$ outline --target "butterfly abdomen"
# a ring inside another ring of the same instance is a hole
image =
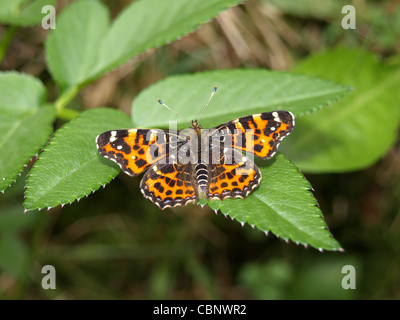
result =
[[[198,163],[195,167],[196,178],[198,185],[200,194],[204,194],[207,190],[208,186],[208,172],[207,165],[203,163]]]

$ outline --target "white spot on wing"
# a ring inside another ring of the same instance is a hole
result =
[[[272,113],[273,117],[274,117],[274,121],[281,122],[281,120],[280,120],[278,112],[277,113],[276,111]]]

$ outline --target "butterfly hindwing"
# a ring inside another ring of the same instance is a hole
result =
[[[143,177],[141,183],[141,190],[144,196],[149,199],[161,209],[177,206],[183,206],[190,202],[194,202],[198,197],[196,189],[192,181],[192,165],[188,164],[184,165],[175,163],[161,164],[156,163],[150,167]]]
[[[124,130],[114,130],[105,132],[99,135],[96,140],[98,150],[101,155],[117,163],[125,173],[131,176],[137,175],[143,172],[152,164],[164,158],[168,155],[168,150],[169,132],[159,129],[128,129]]]
[[[258,168],[252,160],[237,151],[233,151],[233,157],[222,157],[222,163],[216,164],[210,164],[210,174],[207,198],[224,200],[226,198],[246,198],[249,193],[260,184],[261,178],[261,173]]]

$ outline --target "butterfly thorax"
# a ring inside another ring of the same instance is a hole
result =
[[[194,129],[200,136],[200,131],[202,128],[201,124],[200,126],[197,120],[192,120],[192,129]]]

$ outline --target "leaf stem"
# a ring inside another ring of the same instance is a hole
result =
[[[77,117],[80,113],[80,111],[72,109],[67,108],[63,108],[65,109],[60,110],[57,115],[58,118],[64,120],[71,120]]]
[[[65,90],[58,98],[55,103],[55,105],[57,112],[57,117],[63,119],[67,120],[71,120],[77,116],[80,112],[76,110],[65,108],[68,103],[79,93],[82,88],[82,85],[76,85]]]
[[[60,113],[71,100],[79,93],[80,89],[81,88],[77,85],[72,87],[71,87],[64,91],[58,98],[55,103],[55,106],[58,113]]]
[[[1,63],[5,55],[14,36],[18,28],[15,26],[10,26],[6,31],[3,37],[0,42],[0,63]]]

